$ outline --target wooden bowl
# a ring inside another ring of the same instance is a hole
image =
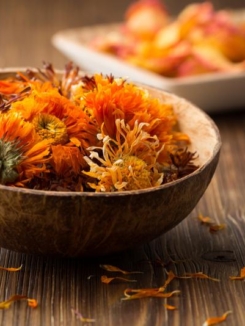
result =
[[[180,129],[189,135],[192,141],[190,151],[197,151],[199,168],[191,174],[176,181],[157,187],[143,190],[112,193],[65,192],[43,191],[15,188],[0,185],[0,246],[18,252],[73,257],[80,257],[104,255],[125,250],[152,240],[174,227],[184,219],[194,208],[204,193],[215,171],[218,162],[221,145],[220,135],[216,126],[209,116],[189,102],[172,94],[145,86],[154,96],[164,101],[173,103],[179,122]],[[5,76],[3,71],[0,75]]]

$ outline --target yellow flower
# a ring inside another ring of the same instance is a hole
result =
[[[84,157],[90,167],[90,171],[84,173],[98,181],[94,183],[90,182],[89,185],[98,192],[102,191],[133,190],[152,187],[162,184],[163,174],[158,172],[155,166],[157,158],[162,149],[159,150],[159,142],[156,136],[151,136],[143,130],[145,124],[136,122],[133,130],[122,120],[117,119],[116,122],[117,129],[116,140],[103,133],[98,136],[103,142],[103,148],[93,147],[90,150],[90,157]],[[103,157],[99,156],[98,151],[101,152]]]
[[[41,113],[34,118],[32,122],[36,131],[42,140],[43,139],[52,139],[52,144],[64,144],[68,142],[69,138],[67,132],[66,126],[64,122],[58,118],[52,115],[44,113]]]

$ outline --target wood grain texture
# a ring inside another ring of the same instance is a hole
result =
[[[245,179],[245,112],[233,112],[229,114],[212,116],[220,129],[223,145],[219,164],[214,177],[207,191],[191,214],[183,222],[163,236],[141,247],[112,256],[92,260],[70,259],[56,259],[15,253],[4,249],[0,249],[0,266],[17,267],[23,264],[22,270],[14,273],[0,271],[0,301],[5,300],[15,293],[27,295],[38,300],[39,306],[35,309],[28,308],[25,302],[16,302],[7,310],[0,310],[0,326],[74,326],[85,325],[72,313],[71,308],[79,310],[84,316],[97,319],[94,325],[103,326],[162,326],[201,326],[207,317],[221,315],[229,309],[233,312],[222,325],[237,326],[244,326],[245,292],[245,282],[228,280],[230,275],[238,275],[241,267],[245,266],[245,203],[244,199]],[[62,67],[66,60],[48,43],[53,33],[63,28],[80,26],[80,24],[112,22],[116,18],[120,18],[122,13],[116,7],[122,8],[131,1],[118,2],[108,1],[67,1],[54,2],[45,0],[41,1],[23,1],[9,0],[0,3],[0,41],[1,45],[0,67],[29,65],[39,66],[43,59],[52,61],[56,65]],[[203,272],[220,279],[220,282],[199,279],[175,280],[169,285],[169,290],[179,289],[181,295],[168,299],[167,303],[178,306],[176,311],[165,311],[163,299],[146,299],[131,301],[121,301],[124,289],[133,286],[138,288],[161,286],[166,278],[165,269],[172,270],[179,275],[189,272]],[[137,283],[121,283],[105,285],[100,282],[100,275],[110,275],[98,266],[103,263],[111,264],[126,270],[139,270],[144,273],[129,276],[137,278]],[[210,234],[209,230],[197,220],[196,216],[200,212],[211,217],[218,223],[226,223],[226,228],[216,234]],[[236,5],[245,4],[243,0],[229,2]],[[86,7],[86,11],[82,13],[81,9]],[[216,1],[220,5],[225,1]]]

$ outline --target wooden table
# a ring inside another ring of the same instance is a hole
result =
[[[5,300],[13,294],[20,294],[37,299],[39,304],[36,309],[29,308],[25,302],[16,302],[7,310],[0,310],[0,326],[48,326],[79,325],[84,324],[75,316],[73,308],[82,313],[84,317],[96,319],[94,325],[105,326],[122,326],[126,325],[141,326],[163,325],[176,326],[201,326],[208,317],[221,315],[228,310],[232,311],[224,325],[235,326],[244,325],[245,282],[241,281],[231,281],[228,276],[238,275],[245,262],[245,204],[244,200],[245,172],[244,162],[245,158],[245,113],[243,110],[212,117],[220,129],[223,145],[219,164],[214,177],[208,189],[192,213],[179,225],[159,238],[138,248],[112,256],[94,259],[58,259],[15,253],[1,248],[0,265],[14,267],[23,266],[19,272],[0,271],[0,301]],[[122,301],[125,288],[149,288],[162,286],[167,277],[166,271],[171,271],[180,276],[189,273],[202,272],[221,281],[217,282],[207,279],[175,279],[169,284],[168,291],[179,290],[180,294],[169,299],[149,298],[127,301]],[[121,282],[108,284],[103,284],[99,278],[103,275],[111,276],[116,275],[101,269],[100,264],[109,264],[130,271],[141,271],[142,274],[129,275],[138,283]],[[208,227],[201,224],[197,217],[199,213],[212,218],[217,223],[225,223],[225,229],[214,234],[210,233]],[[163,306],[166,302],[177,307],[176,311],[169,311]]]
[[[201,326],[208,317],[221,315],[230,309],[232,313],[222,325],[237,326],[244,326],[245,292],[245,281],[231,281],[228,276],[238,275],[241,268],[245,266],[245,202],[244,198],[245,180],[245,108],[238,110],[231,108],[230,112],[212,116],[220,129],[223,145],[219,165],[210,186],[194,210],[181,224],[152,242],[122,253],[107,257],[92,259],[59,259],[35,256],[12,252],[5,249],[0,250],[0,266],[17,267],[22,265],[22,269],[17,272],[0,271],[0,302],[15,294],[25,295],[38,300],[38,307],[34,309],[27,306],[26,301],[16,302],[7,310],[0,310],[0,326],[43,326],[90,325],[78,319],[73,309],[77,310],[86,318],[95,319],[94,325],[103,326],[161,326]],[[130,1],[125,1],[117,11],[114,1],[101,1],[100,6],[94,1],[85,2],[71,1],[61,1],[61,5],[50,1],[21,1],[9,0],[1,4],[0,19],[2,25],[0,35],[1,46],[0,61],[1,67],[14,66],[40,66],[42,60],[48,60],[60,68],[67,60],[50,45],[50,36],[60,29],[95,23],[116,21],[122,16],[122,12]],[[168,299],[154,298],[126,301],[122,301],[124,289],[131,287],[144,288],[158,287],[164,284],[167,277],[166,271],[171,271],[180,276],[189,273],[202,272],[221,281],[217,282],[207,279],[175,279],[168,285],[168,290],[179,290],[180,294]],[[99,278],[103,275],[114,275],[102,269],[100,264],[110,264],[129,271],[141,271],[142,274],[129,275],[138,283],[121,282],[108,284],[103,284]],[[210,233],[208,227],[201,224],[197,217],[199,213],[212,218],[217,223],[225,224],[225,229],[214,234]],[[166,302],[177,307],[174,311],[167,310],[164,305]]]

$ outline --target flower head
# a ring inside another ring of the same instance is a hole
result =
[[[0,184],[13,184],[26,182],[34,176],[38,175],[42,172],[46,171],[45,163],[47,162],[47,158],[49,154],[49,142],[45,140],[38,141],[33,125],[21,119],[20,115],[7,113],[0,115]]]
[[[171,104],[164,103],[151,95],[143,88],[134,84],[128,83],[122,78],[116,79],[96,74],[92,79],[93,83],[89,81],[89,85],[93,85],[93,87],[86,88],[86,84],[80,87],[80,94],[78,88],[76,91],[76,96],[80,96],[80,104],[89,114],[92,120],[97,124],[99,129],[103,129],[103,133],[113,139],[116,139],[119,125],[115,122],[122,119],[128,127],[133,130],[136,124],[145,124],[142,128],[145,131],[151,136],[156,136],[159,140],[159,146],[158,150],[164,145],[164,150],[159,157],[159,161],[167,159],[167,151],[175,144],[177,139],[173,130],[177,123],[177,119]],[[188,137],[182,133],[182,140],[187,143],[189,142]],[[177,137],[181,139],[180,132]]]
[[[103,147],[91,148],[90,153],[90,158],[86,157],[85,158],[90,167],[90,171],[84,173],[93,178],[97,179],[98,183],[89,183],[90,187],[98,191],[134,190],[151,187],[161,184],[162,178],[162,174],[158,172],[155,166],[157,158],[162,149],[159,149],[159,142],[157,137],[153,137],[143,130],[144,124],[136,122],[134,127],[131,131],[130,126],[125,124],[124,120],[117,119],[116,122],[117,129],[116,140],[103,133],[99,135],[103,142]],[[98,155],[98,151],[103,152],[102,156]]]
[[[97,128],[90,121],[88,116],[78,107],[67,98],[61,95],[56,88],[52,88],[48,87],[44,89],[38,86],[32,84],[32,93],[26,98],[11,105],[11,113],[18,113],[25,120],[31,123],[40,139],[45,139],[52,143],[52,158],[51,162],[60,162],[60,159],[54,157],[61,152],[55,150],[55,145],[69,146],[69,151],[71,150],[70,147],[74,147],[74,152],[77,152],[76,147],[80,148],[80,155],[68,155],[66,158],[66,163],[70,162],[69,165],[72,173],[74,167],[81,163],[81,155],[84,154],[88,146],[96,145],[98,141],[96,136],[97,132]],[[55,169],[59,166],[54,163],[53,168]],[[60,174],[60,164],[57,172]],[[84,160],[82,166],[86,165]]]

